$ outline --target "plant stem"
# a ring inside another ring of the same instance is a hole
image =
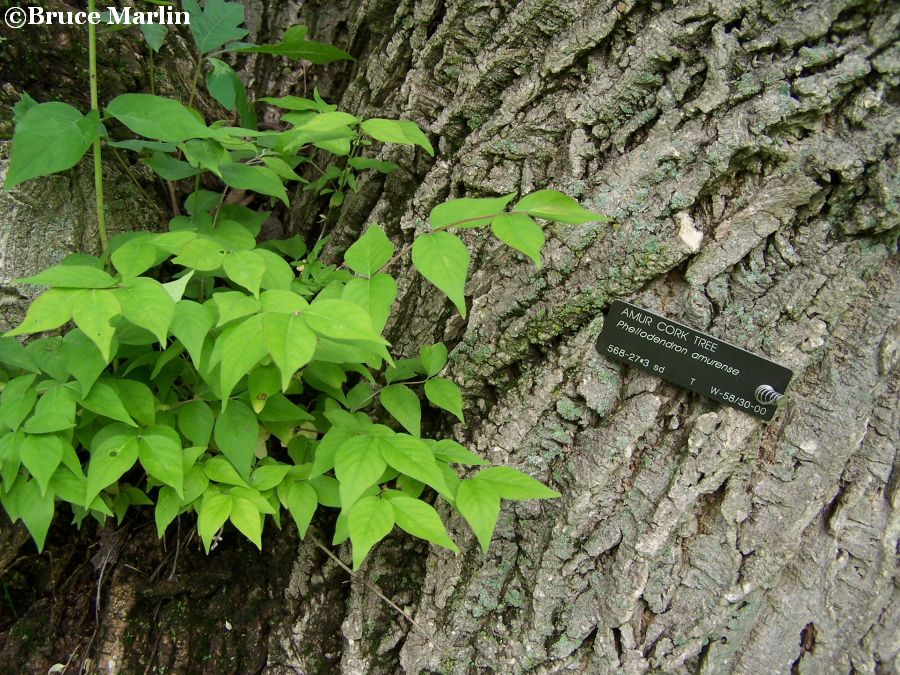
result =
[[[418,623],[405,611],[385,595],[384,595],[376,584],[363,576],[356,573],[342,561],[312,533],[307,533],[313,544],[327,555],[333,561],[353,578],[358,579],[371,590],[383,601],[402,616],[425,637],[433,646],[435,643],[435,636]]]
[[[196,66],[193,74],[189,99],[187,107],[191,107],[193,103],[194,99],[198,92],[198,85],[200,76],[202,72],[203,58],[202,54],[198,54]]]
[[[151,95],[156,95],[155,82],[156,73],[155,72],[155,68],[154,53],[153,48],[148,46],[149,62],[150,88]]]
[[[100,139],[96,137],[93,142],[94,178],[97,220],[101,251],[105,252],[108,247],[108,239],[106,227],[104,205],[102,163]],[[89,73],[91,108],[99,114],[96,51],[96,26],[90,21],[88,26],[89,48]],[[95,0],[88,0],[88,6],[89,12],[95,12]]]

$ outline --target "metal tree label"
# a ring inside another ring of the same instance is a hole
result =
[[[614,301],[607,316],[597,344],[598,351],[605,356],[639,368],[688,389],[768,421],[772,419],[778,403],[793,375],[792,371],[767,359],[644,309],[623,301]]]

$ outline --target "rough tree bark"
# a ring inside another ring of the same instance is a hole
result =
[[[39,592],[6,631],[1,662],[38,668],[90,655],[97,670],[126,672],[409,673],[628,672],[897,672],[900,647],[897,565],[900,489],[897,466],[900,272],[897,264],[900,7],[892,2],[650,1],[367,0],[321,4],[253,0],[251,24],[263,39],[302,19],[316,38],[348,45],[359,61],[322,84],[351,113],[414,118],[439,144],[436,160],[404,148],[385,153],[402,170],[366,181],[333,221],[335,255],[372,219],[385,224],[397,242],[408,241],[432,206],[447,197],[559,188],[615,218],[618,224],[554,227],[541,271],[478,232],[467,236],[474,257],[470,317],[465,323],[433,289],[407,269],[390,335],[400,353],[441,338],[453,347],[451,373],[466,389],[467,428],[432,420],[434,432],[450,434],[499,463],[512,464],[554,486],[563,496],[551,502],[506,504],[486,558],[459,517],[448,521],[463,551],[458,557],[393,534],[353,580],[310,542],[270,531],[263,556],[231,537],[205,559],[184,530],[163,549],[143,523],[97,535],[53,531],[65,564],[20,562],[12,570],[58,593],[90,587],[90,602],[66,608]],[[796,372],[786,408],[769,425],[601,357],[594,345],[610,301],[625,298],[778,361]],[[256,91],[299,92],[313,83],[259,58],[246,65]],[[307,232],[313,205],[298,201],[286,224]],[[378,598],[365,581],[373,582],[415,619],[417,629]],[[320,520],[316,530],[326,538],[330,522]]]

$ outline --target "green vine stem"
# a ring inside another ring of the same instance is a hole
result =
[[[101,147],[99,138],[95,138],[93,142],[94,177],[97,221],[101,250],[105,252],[108,247],[108,239],[106,227],[104,205]],[[89,46],[89,73],[91,109],[99,112],[96,53],[96,26],[89,22],[88,26]],[[95,0],[88,0],[89,12],[95,12]]]

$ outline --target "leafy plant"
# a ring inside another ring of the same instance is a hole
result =
[[[71,167],[97,142],[142,153],[144,162],[168,181],[193,179],[195,187],[165,233],[135,232],[116,235],[99,257],[79,253],[20,283],[47,287],[31,304],[22,323],[0,339],[0,502],[12,519],[21,519],[41,549],[59,501],[68,504],[78,525],[86,518],[121,520],[132,506],[153,506],[159,537],[179,514],[196,513],[198,532],[207,552],[227,521],[259,547],[267,516],[279,527],[285,509],[303,537],[318,507],[339,508],[333,544],[351,539],[355,569],[394,527],[455,552],[457,548],[425,493],[428,488],[469,523],[486,552],[504,499],[553,498],[559,494],[513,468],[491,465],[463,478],[456,467],[485,466],[487,461],[452,440],[422,437],[423,401],[464,421],[460,387],[442,375],[449,357],[444,344],[424,345],[415,358],[393,359],[383,334],[398,291],[390,269],[400,253],[379,225],[373,223],[345,252],[342,265],[324,264],[319,257],[327,237],[310,250],[300,238],[257,242],[267,212],[225,202],[228,190],[245,190],[287,205],[292,182],[328,195],[333,207],[362,170],[390,171],[393,166],[357,154],[374,141],[412,145],[434,153],[426,135],[409,120],[357,119],[318,97],[262,99],[284,110],[282,131],[258,131],[241,82],[213,56],[217,50],[248,51],[318,61],[346,57],[340,50],[306,41],[306,28],[295,27],[275,46],[231,42],[245,36],[235,3],[211,0],[203,8],[186,0],[198,52],[210,65],[209,87],[215,98],[239,115],[242,127],[221,121],[209,124],[190,106],[150,94],[124,94],[107,103],[102,121],[97,111],[84,115],[64,103],[23,101],[19,108],[6,187]],[[534,218],[574,224],[603,218],[557,191],[542,190],[526,196],[451,200],[432,209],[429,229],[410,245],[413,265],[465,315],[465,286],[471,256],[453,229],[489,228],[499,239],[539,263],[544,234]],[[331,153],[337,160],[312,181],[296,173],[313,149]],[[114,120],[138,137],[114,141],[104,126]],[[219,181],[225,186],[217,193],[201,187]],[[22,344],[17,336],[48,333]]]

